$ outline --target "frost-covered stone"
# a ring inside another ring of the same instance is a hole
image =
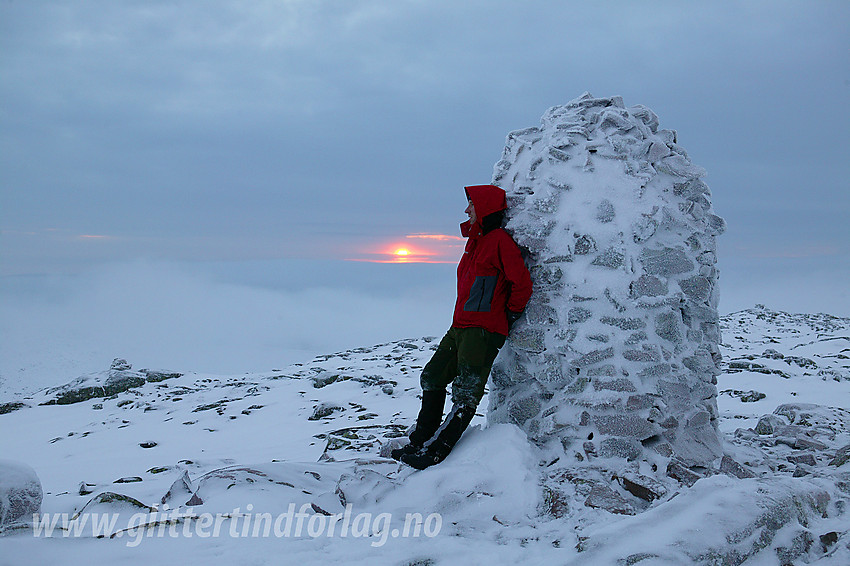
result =
[[[184,470],[180,478],[174,481],[166,493],[161,499],[161,504],[167,504],[174,508],[178,507],[191,499],[194,494],[195,490],[187,471]]]
[[[701,179],[706,171],[690,162],[674,131],[658,129],[658,117],[644,106],[626,107],[620,97],[596,98],[586,94],[564,105],[553,107],[543,115],[540,126],[510,133],[502,156],[494,170],[493,183],[506,189],[509,206],[506,227],[526,254],[535,287],[527,315],[517,323],[494,366],[488,420],[518,424],[537,445],[563,451],[559,466],[576,463],[575,450],[562,448],[589,442],[595,457],[647,461],[663,470],[667,463],[656,460],[662,454],[676,458],[684,466],[708,466],[722,455],[717,425],[716,376],[719,372],[718,279],[715,238],[726,224],[713,213],[710,190]]]
[[[601,508],[612,513],[626,515],[635,515],[635,510],[633,506],[615,491],[606,485],[600,483],[593,486],[585,501],[586,506],[594,508]]]
[[[668,465],[666,471],[668,476],[677,480],[687,486],[691,486],[704,476],[695,472],[679,461],[671,460]]]
[[[783,426],[787,423],[775,415],[762,415],[754,430],[758,435],[772,435],[778,426]]]
[[[42,485],[35,471],[29,466],[19,462],[7,460],[0,460],[0,530],[14,524],[31,520],[33,515],[40,512],[43,495]]]
[[[112,363],[110,369],[114,371],[128,371],[132,369],[132,366],[125,359],[121,358],[115,358]]]
[[[724,455],[720,464],[720,472],[740,479],[744,479],[756,477],[753,473],[727,455]]]
[[[315,405],[312,415],[307,420],[318,420],[329,416],[335,412],[344,410],[345,408],[335,403],[327,402],[323,402]]]
[[[682,248],[665,248],[659,250],[647,249],[642,250],[640,260],[646,274],[658,275],[669,279],[672,276],[692,272],[695,266]]]
[[[630,461],[638,459],[641,455],[641,445],[635,438],[629,438],[611,437],[603,440],[601,443],[599,455],[604,458],[619,457]]]
[[[850,461],[850,445],[847,445],[837,450],[835,455],[828,465],[839,467]]]
[[[623,487],[625,489],[637,497],[649,502],[664,496],[667,492],[666,486],[650,477],[630,472],[626,472],[621,476],[617,478]]]

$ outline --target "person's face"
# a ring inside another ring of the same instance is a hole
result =
[[[477,218],[475,211],[474,206],[471,200],[468,201],[468,206],[465,211],[469,218],[470,223],[474,224],[476,222]]]

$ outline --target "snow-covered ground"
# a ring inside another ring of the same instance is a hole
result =
[[[850,559],[850,520],[844,511],[850,483],[850,462],[838,467],[828,465],[837,449],[850,443],[850,339],[850,320],[820,315],[790,315],[758,307],[723,317],[725,370],[717,385],[726,452],[757,476],[746,480],[717,472],[656,500],[642,514],[620,515],[582,505],[584,498],[571,497],[563,514],[546,513],[546,496],[540,488],[540,456],[515,425],[487,425],[481,413],[446,462],[419,473],[381,456],[381,449],[403,434],[418,410],[418,374],[436,344],[435,338],[416,338],[349,350],[266,372],[226,376],[191,372],[192,368],[128,369],[119,362],[68,387],[43,390],[27,397],[7,398],[0,419],[0,456],[32,466],[43,484],[42,516],[35,528],[8,529],[0,539],[0,564],[150,563],[157,560],[252,564],[641,564],[732,563],[761,564],[798,563],[847,564]],[[813,443],[801,452],[779,434],[754,434],[761,417],[788,403],[821,405],[766,419]],[[122,387],[126,390],[69,404],[46,404],[69,401],[87,387]]]

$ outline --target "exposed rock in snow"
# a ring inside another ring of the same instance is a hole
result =
[[[20,522],[29,522],[34,514],[40,512],[43,496],[41,481],[35,471],[27,465],[22,463],[8,460],[0,460],[0,530]]]
[[[329,416],[335,412],[345,410],[345,408],[339,405],[332,403],[319,403],[314,409],[313,414],[309,418],[309,420],[317,420]]]
[[[624,460],[662,471],[671,458],[689,467],[708,466],[722,455],[718,425],[716,377],[720,372],[718,289],[715,237],[724,231],[724,221],[714,214],[703,169],[692,164],[673,130],[658,130],[658,117],[644,106],[625,107],[621,98],[595,98],[587,94],[564,105],[553,107],[543,115],[540,126],[509,133],[502,158],[495,166],[493,182],[507,190],[509,206],[506,228],[526,252],[535,287],[526,315],[517,325],[494,366],[488,418],[493,422],[516,423],[538,445],[550,449],[561,465],[579,465],[618,471]]]
[[[785,403],[776,408],[772,414],[763,415],[754,429],[739,428],[735,432],[731,442],[738,445],[759,448],[760,452],[750,450],[748,458],[753,468],[774,475],[784,475],[822,477],[832,476],[836,471],[832,466],[839,468],[846,464],[848,447],[850,440],[850,411],[844,408],[828,407],[807,403]],[[728,473],[729,467],[721,465],[721,472]],[[844,481],[850,478],[850,472],[838,470],[847,475]]]
[[[133,497],[123,494],[110,491],[105,491],[98,494],[88,501],[80,510],[75,513],[74,518],[78,518],[84,514],[97,512],[104,513],[134,513],[142,511],[147,512],[151,512],[156,509],[140,501]]]
[[[44,391],[45,400],[40,403],[46,405],[66,405],[82,402],[90,399],[108,397],[142,386],[147,382],[159,382],[180,377],[181,373],[144,369],[137,371],[132,371],[132,366],[124,359],[115,357],[109,370],[82,376],[67,384]]]
[[[5,402],[0,404],[0,415],[10,413],[17,410],[29,407],[27,404],[19,402]]]

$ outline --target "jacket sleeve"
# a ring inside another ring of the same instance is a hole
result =
[[[506,237],[500,243],[500,255],[505,277],[512,284],[507,304],[508,310],[515,312],[522,312],[525,308],[532,293],[532,283],[529,272],[522,257],[518,246],[506,232]]]

